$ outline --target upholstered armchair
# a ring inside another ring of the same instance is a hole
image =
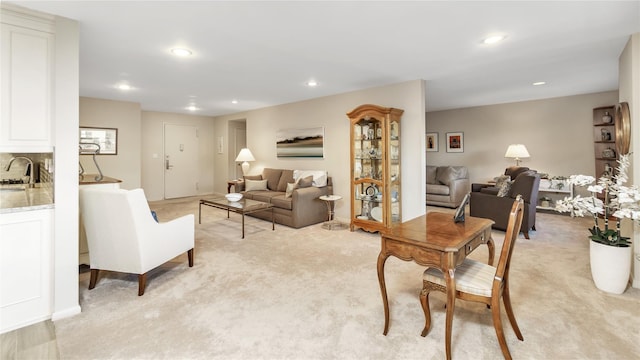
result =
[[[499,189],[495,190],[490,188],[480,186],[476,184],[472,187],[470,202],[470,216],[492,219],[495,223],[493,227],[500,230],[506,230],[508,223],[509,214],[514,200],[518,195],[522,195],[524,202],[524,215],[521,228],[525,238],[529,239],[529,230],[536,231],[536,208],[540,176],[535,170],[528,169],[518,172],[514,180],[510,182],[510,187],[504,196],[498,196]]]
[[[89,289],[94,289],[100,270],[138,274],[138,296],[144,295],[146,283],[146,275],[149,271],[186,252],[188,257],[189,266],[193,267],[194,231],[194,214],[186,215],[168,222],[159,223],[154,220],[142,189],[129,190],[119,189],[98,189],[87,188],[81,189],[80,206],[88,243],[91,273]]]

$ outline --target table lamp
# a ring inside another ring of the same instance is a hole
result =
[[[530,156],[524,144],[510,144],[505,154],[505,158],[512,158],[516,160],[516,166],[519,166],[519,162],[521,161],[521,158],[529,158]]]
[[[242,148],[235,160],[237,162],[243,161],[242,162],[241,166],[243,174],[243,175],[247,175],[250,167],[249,161],[255,161],[255,159],[251,152],[248,148]]]

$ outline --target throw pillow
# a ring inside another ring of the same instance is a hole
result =
[[[304,188],[312,186],[313,182],[313,176],[306,176],[308,177],[300,178],[299,179],[297,182],[299,188]]]
[[[316,187],[323,187],[327,185],[328,179],[327,172],[322,170],[294,170],[293,175],[294,179],[304,178],[309,176],[313,176],[313,181],[312,185]]]
[[[245,180],[245,191],[267,190],[267,180]]]
[[[298,184],[296,183],[288,183],[286,187],[285,198],[289,198],[292,197],[293,192],[298,186]]]
[[[511,186],[513,182],[509,180],[501,182],[497,196],[500,197],[504,197],[508,195],[511,188]]]
[[[496,183],[495,187],[500,188],[505,181],[510,181],[511,179],[509,175],[501,175],[499,176],[494,178],[495,183]]]

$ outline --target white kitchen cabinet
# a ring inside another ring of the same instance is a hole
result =
[[[32,152],[42,148],[52,147],[52,105],[54,50],[53,18],[47,15],[23,11],[3,4],[1,31],[1,102],[0,147],[7,149],[20,149],[28,146]]]
[[[0,217],[0,334],[50,318],[52,306],[52,232],[53,208],[43,210],[23,211],[3,213]]]

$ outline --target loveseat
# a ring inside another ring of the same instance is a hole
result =
[[[325,171],[312,171],[265,168],[261,175],[244,176],[244,181],[238,184],[238,190],[248,199],[270,203],[274,205],[274,219],[276,223],[296,228],[300,228],[328,220],[327,206],[323,201],[318,199],[321,195],[333,195],[332,180]],[[252,216],[271,221],[271,212],[265,211],[248,214]]]
[[[468,169],[464,166],[427,166],[426,177],[426,204],[454,208],[460,204],[464,197],[470,190],[470,181],[468,175]]]

